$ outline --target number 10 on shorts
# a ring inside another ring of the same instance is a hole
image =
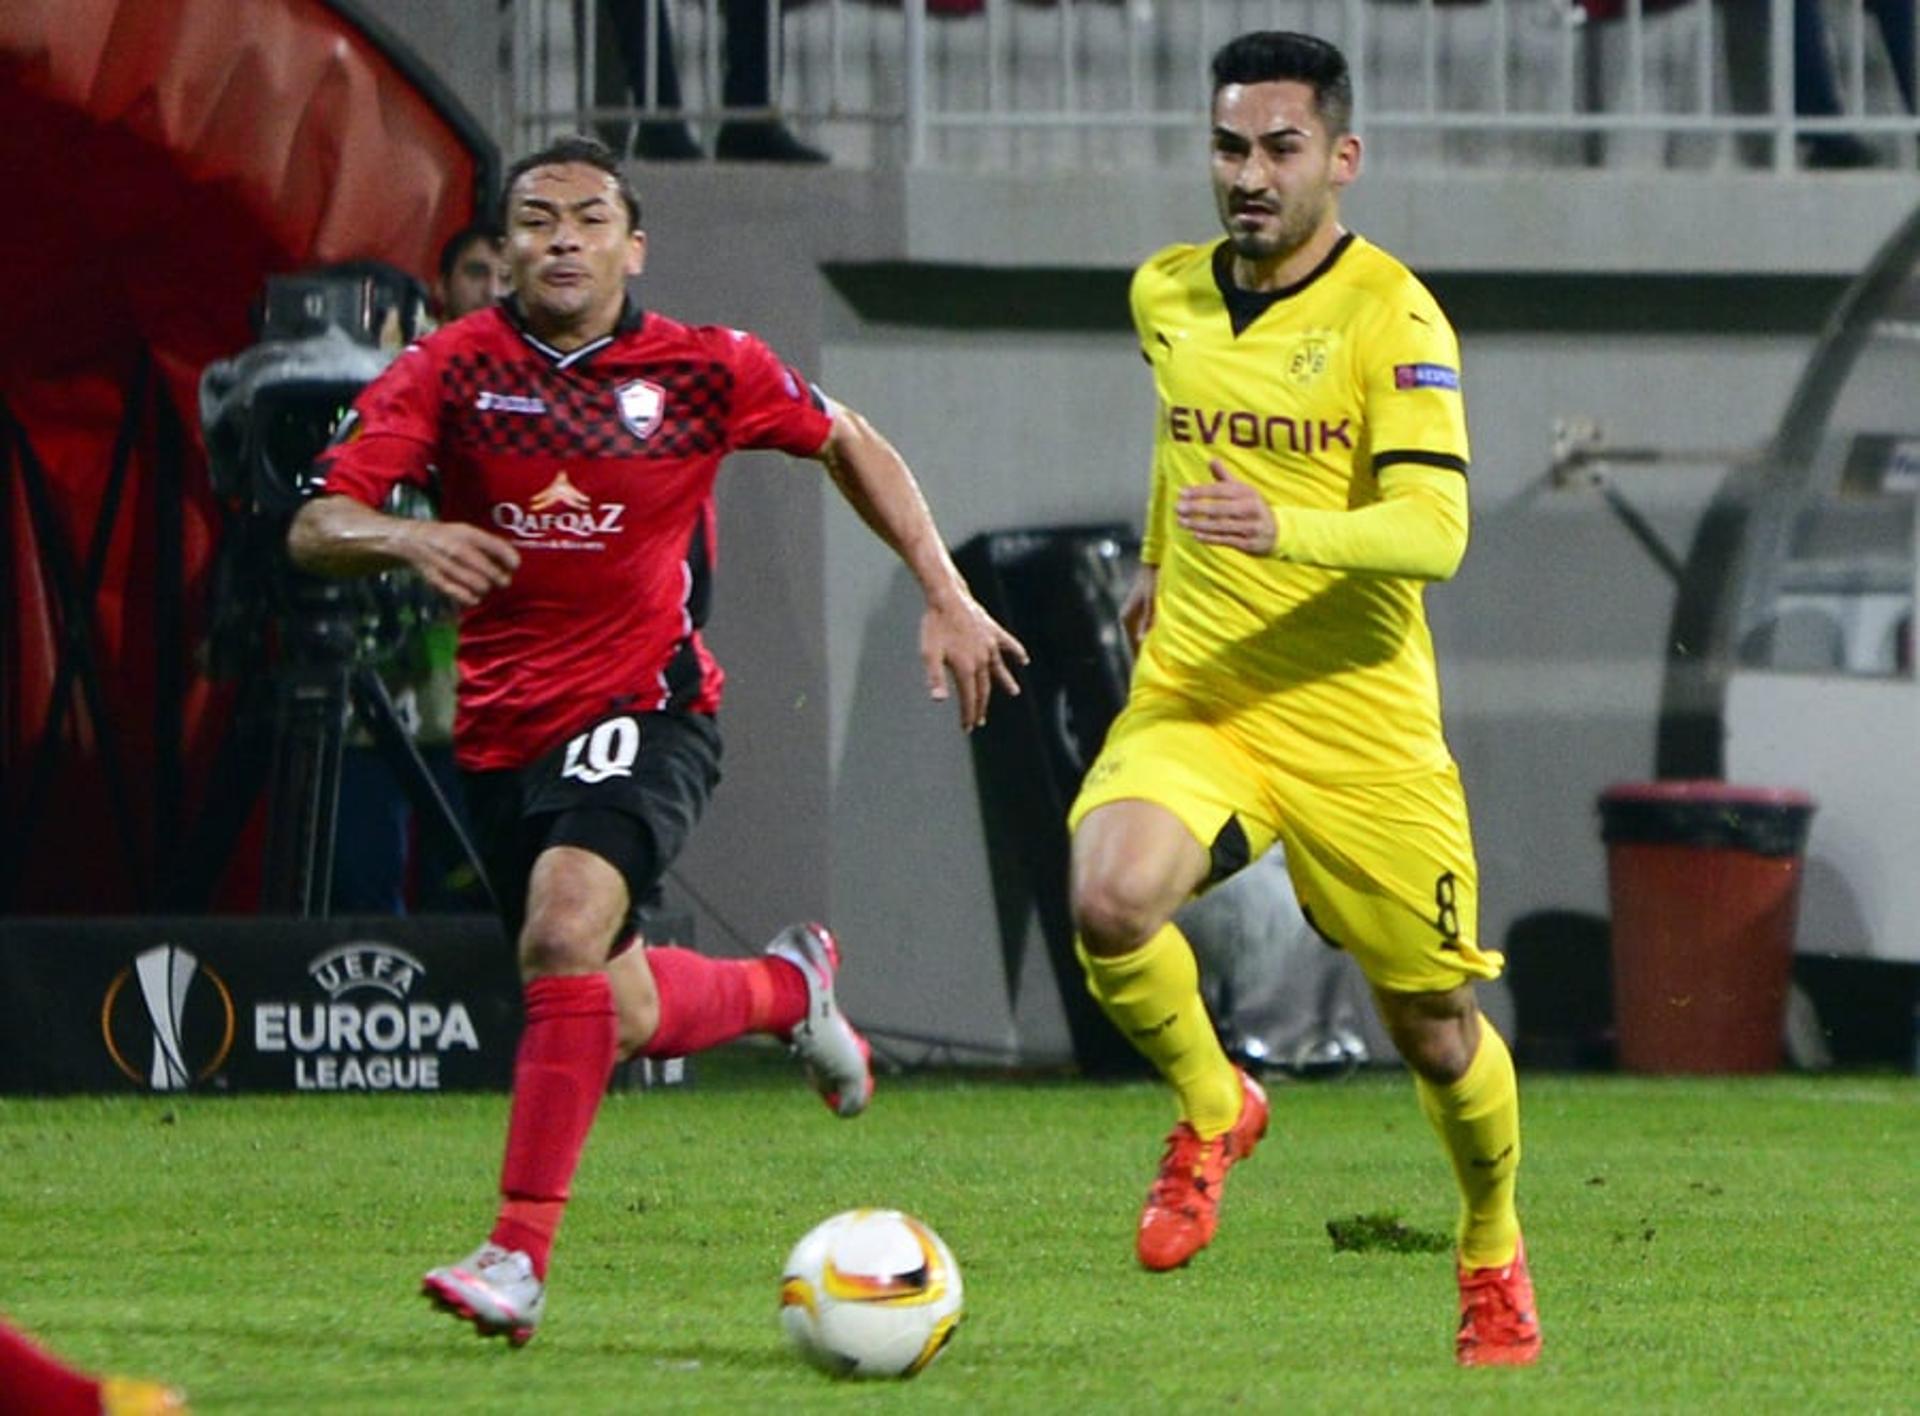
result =
[[[640,730],[637,722],[630,715],[608,718],[571,739],[567,745],[560,776],[594,784],[615,776],[630,776],[639,750]]]

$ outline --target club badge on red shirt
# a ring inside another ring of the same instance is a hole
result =
[[[619,386],[615,391],[621,421],[638,439],[645,440],[659,427],[662,419],[665,393],[660,386],[645,380],[635,380]]]

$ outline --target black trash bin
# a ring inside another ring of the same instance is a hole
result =
[[[1804,846],[1815,803],[1799,791],[1738,786],[1718,781],[1683,780],[1617,785],[1602,794],[1599,804],[1608,857],[1614,1002],[1619,1064],[1625,1070],[1658,1073],[1750,1073],[1776,1070],[1781,1064]]]

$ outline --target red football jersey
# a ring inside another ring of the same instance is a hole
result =
[[[449,324],[409,347],[361,394],[336,439],[316,464],[320,488],[379,508],[398,481],[435,488],[440,518],[479,525],[513,542],[522,560],[511,582],[462,615],[455,756],[469,770],[515,767],[530,762],[597,717],[622,708],[716,710],[724,677],[701,640],[715,555],[713,487],[722,457],[735,449],[770,448],[810,458],[825,444],[832,422],[821,394],[752,334],[722,327],[694,327],[628,306],[615,333],[569,353],[549,347],[526,330],[509,302]]]

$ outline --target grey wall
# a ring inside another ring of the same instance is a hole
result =
[[[831,876],[835,919],[851,936],[882,943],[900,970],[899,985],[880,991],[872,974],[849,978],[848,993],[866,1011],[910,1028],[1035,1055],[1065,1054],[1067,1042],[1037,936],[1029,935],[1022,976],[1004,979],[970,752],[949,711],[925,703],[911,649],[920,608],[910,580],[842,506],[829,506],[826,521],[831,573],[827,599],[835,856]],[[880,422],[912,459],[950,545],[988,529],[1137,518],[1152,404],[1142,402],[1138,358],[1126,334],[932,332],[864,326],[842,306],[821,357],[827,387]]]
[[[467,0],[358,0],[358,12],[405,43],[441,80],[471,115],[498,140],[508,116],[509,96],[504,76],[505,14],[498,5]]]
[[[827,557],[823,499],[830,491],[819,465],[758,453],[732,459],[721,478],[719,559],[709,641],[730,678],[722,721],[725,740],[724,783],[679,869],[681,894],[696,909],[700,944],[718,952],[753,950],[789,919],[833,918],[829,879],[834,856],[827,751],[829,638],[824,610]],[[893,225],[881,216],[890,198],[863,175],[774,173],[718,185],[706,173],[638,173],[649,244],[647,267],[635,290],[642,304],[689,322],[749,327],[805,372],[817,377],[829,289],[818,270],[828,260],[862,259],[890,246]]]

